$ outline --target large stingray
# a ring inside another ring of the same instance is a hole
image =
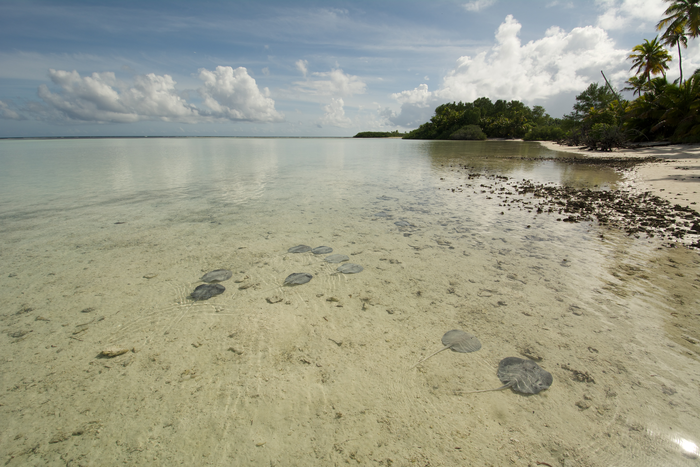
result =
[[[435,355],[445,350],[449,349],[456,352],[467,353],[478,351],[481,347],[481,343],[475,336],[460,330],[455,329],[444,334],[441,341],[444,346],[443,348],[429,355],[418,362],[409,369],[411,369]]]
[[[308,273],[293,273],[288,276],[285,280],[283,285],[300,285],[304,284],[308,282],[312,279],[312,275]]]
[[[527,394],[535,394],[550,387],[553,381],[552,375],[540,367],[533,361],[516,357],[508,357],[500,361],[498,369],[497,376],[504,385],[499,388],[475,391],[466,392],[466,394],[503,390],[509,387],[516,391]]]
[[[218,269],[205,274],[200,280],[203,282],[211,283],[212,282],[221,282],[229,279],[232,277],[232,273],[230,270],[222,269]]]
[[[311,250],[312,253],[316,255],[333,253],[331,252],[334,250],[330,247],[326,246],[320,246]]]
[[[359,265],[352,263],[347,263],[338,267],[337,270],[338,271],[344,274],[355,274],[361,272],[363,269],[363,267]]]
[[[289,248],[288,251],[290,253],[302,253],[306,252],[311,251],[311,247],[306,245],[300,245]]]
[[[191,297],[195,300],[206,300],[212,297],[220,294],[225,291],[225,287],[220,284],[201,284],[195,288],[195,290],[191,293]]]
[[[329,263],[338,263],[342,262],[349,261],[349,257],[347,255],[339,254],[334,254],[324,258],[324,262],[325,261]]]

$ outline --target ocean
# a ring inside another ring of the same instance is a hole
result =
[[[628,172],[575,162],[534,142],[500,141],[474,142],[288,138],[125,138],[121,139],[0,140],[0,452],[7,465],[346,465],[697,465],[700,425],[699,360],[700,258],[695,250],[588,222],[563,222],[561,213],[537,210],[538,200],[516,190],[521,181],[598,190],[633,189]],[[533,361],[552,376],[551,387],[531,395],[507,388],[480,394],[469,391],[500,388],[499,363],[508,356]],[[482,347],[475,352],[443,351],[415,366],[420,360],[443,347],[442,335],[457,328],[477,337]],[[205,301],[190,298],[205,273],[218,269],[231,270],[224,292]],[[287,252],[294,245],[326,246],[349,259],[338,264],[325,261],[326,254]],[[297,272],[312,275],[305,285],[285,286],[284,279]],[[363,268],[358,274],[342,274],[337,267],[350,262]]]

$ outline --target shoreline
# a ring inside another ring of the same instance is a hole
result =
[[[580,155],[592,158],[605,158],[609,157],[639,159],[654,157],[660,160],[656,162],[645,162],[632,169],[628,177],[631,184],[638,189],[651,192],[655,195],[668,201],[673,205],[677,204],[698,211],[700,207],[700,144],[675,144],[660,146],[654,146],[635,149],[616,149],[610,152],[595,152],[580,148],[560,145],[556,142],[540,141],[543,146],[550,150]]]

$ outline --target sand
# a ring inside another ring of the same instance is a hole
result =
[[[648,191],[673,203],[696,210],[700,209],[700,144],[679,144],[650,146],[636,149],[616,149],[610,152],[595,152],[580,148],[561,145],[553,142],[540,142],[546,147],[553,150],[584,155],[588,157],[619,157],[640,158],[655,157],[662,160],[658,162],[651,162],[638,166],[629,174],[629,178],[635,186],[641,190]]]

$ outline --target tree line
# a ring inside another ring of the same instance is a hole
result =
[[[675,142],[700,142],[700,70],[696,70],[687,80],[683,79],[682,48],[687,48],[688,39],[700,37],[700,0],[665,0],[669,5],[656,27],[662,34],[633,48],[629,56],[635,75],[629,78],[623,91],[631,91],[636,98],[629,102],[604,79],[604,84],[594,83],[577,96],[572,112],[560,119],[550,117],[541,106],[529,107],[518,101],[492,101],[484,96],[471,103],[450,103],[439,106],[431,120],[405,135],[405,139],[460,139],[521,138],[527,140],[551,140],[603,150],[624,146],[632,142],[667,140]],[[678,49],[680,78],[670,83],[665,76],[672,58],[665,46]]]
[[[476,140],[490,138],[558,139],[565,133],[561,129],[562,120],[553,118],[545,112],[544,108],[540,106],[535,106],[531,108],[519,101],[515,100],[510,101],[500,100],[493,102],[487,97],[482,97],[471,103],[455,102],[441,105],[435,109],[435,115],[426,123],[406,135],[403,139],[447,139]]]

